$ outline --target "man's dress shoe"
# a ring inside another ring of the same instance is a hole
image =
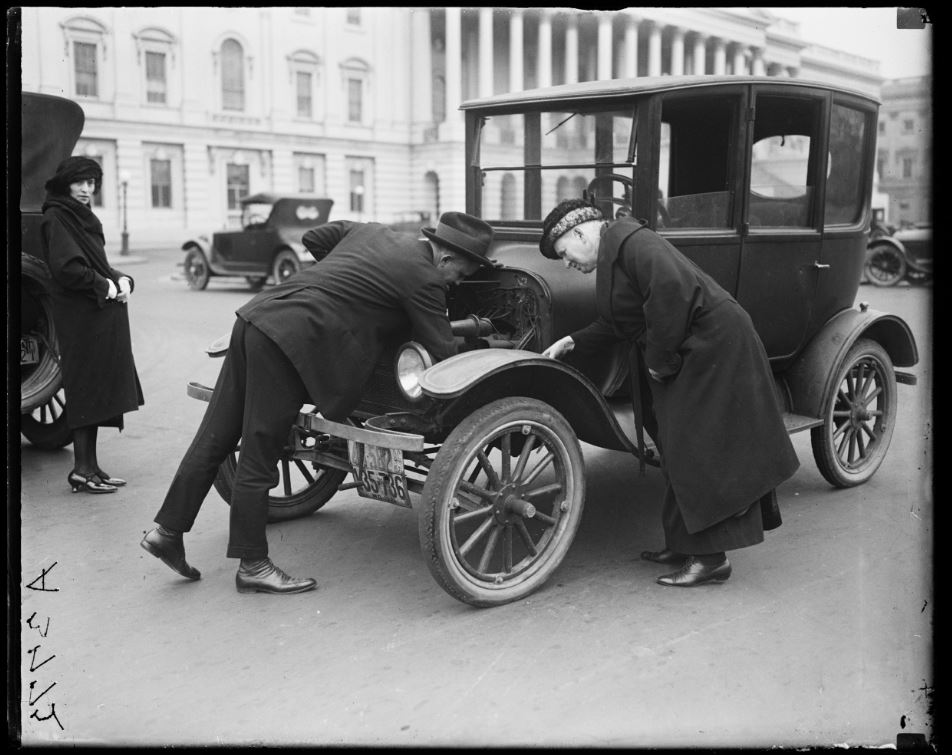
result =
[[[706,565],[693,556],[689,556],[680,569],[673,573],[661,576],[657,579],[657,583],[666,586],[692,587],[707,584],[723,583],[731,576],[732,568],[726,556],[721,563],[713,565]]]
[[[239,593],[259,592],[285,594],[305,592],[317,588],[316,580],[309,578],[300,579],[291,577],[270,561],[269,557],[253,561],[242,559],[236,577],[236,588]]]
[[[147,533],[140,544],[147,551],[161,560],[172,569],[184,577],[191,580],[198,580],[201,576],[200,572],[186,562],[182,533],[171,535],[165,534],[156,528]]]
[[[678,565],[682,565],[689,556],[665,548],[664,550],[658,551],[644,551],[640,554],[642,559],[662,564]]]

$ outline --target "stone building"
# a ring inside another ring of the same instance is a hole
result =
[[[932,218],[932,107],[931,76],[889,80],[881,88],[882,106],[880,110],[878,129],[877,171],[880,191],[888,196],[888,206],[884,208],[887,222],[896,226],[919,222],[929,222]]]
[[[464,208],[463,119],[457,105],[473,97],[577,81],[657,75],[754,73],[831,81],[876,94],[882,82],[877,62],[818,47],[800,38],[796,25],[760,8],[632,8],[603,13],[569,8],[368,8],[346,7],[200,8],[187,7],[123,8],[23,7],[22,12],[22,90],[67,96],[83,105],[86,126],[75,152],[101,161],[106,179],[97,209],[111,242],[119,237],[124,206],[133,246],[176,244],[193,232],[238,224],[238,197],[261,191],[318,193],[336,201],[330,217],[388,221],[405,211],[439,212]]]

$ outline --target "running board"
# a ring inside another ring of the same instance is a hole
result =
[[[783,418],[784,424],[788,434],[791,434],[823,425],[824,420],[804,415],[800,415],[787,412],[783,412]]]

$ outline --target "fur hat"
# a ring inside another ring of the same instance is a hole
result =
[[[92,178],[96,184],[94,193],[98,193],[102,184],[103,173],[101,167],[96,161],[84,156],[72,156],[61,162],[57,168],[55,175],[46,182],[45,187],[51,194],[65,196],[69,196],[71,184]]]
[[[552,259],[559,259],[554,247],[556,241],[573,228],[585,222],[604,219],[603,213],[585,199],[568,199],[562,201],[548,214],[543,223],[543,232],[539,244],[540,252],[546,257]]]

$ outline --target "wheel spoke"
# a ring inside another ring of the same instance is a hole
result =
[[[462,514],[457,514],[453,516],[453,524],[461,524],[474,519],[478,519],[490,515],[493,510],[493,506],[485,506],[485,507],[468,511]]]
[[[848,460],[851,465],[855,462],[856,456],[856,435],[855,431],[850,433],[850,438],[848,454]]]
[[[556,525],[556,519],[540,512],[539,513],[538,509],[532,518],[537,521],[540,521],[550,527]]]
[[[534,448],[536,437],[534,434],[529,434],[525,439],[524,445],[512,477],[513,480],[519,480],[523,473]]]
[[[862,430],[866,426],[862,423],[855,434],[856,446],[859,454],[859,458],[862,459],[867,456],[866,446]]]
[[[868,406],[871,402],[877,399],[883,391],[882,385],[877,385],[876,389],[871,393],[863,398],[864,405]]]
[[[281,474],[283,481],[283,485],[284,495],[287,497],[291,496],[292,492],[291,488],[290,471],[290,465],[288,459],[281,459]]]
[[[491,529],[488,539],[477,567],[477,571],[485,573],[489,567],[490,562],[500,533],[500,527],[497,526]]]
[[[508,432],[503,434],[500,445],[501,459],[501,479],[508,482],[512,478],[510,474],[511,470],[511,436]],[[498,483],[496,487],[498,488]]]
[[[507,524],[504,529],[503,548],[504,570],[507,573],[511,573],[513,565],[513,549],[512,526],[513,525]]]
[[[535,480],[554,458],[554,454],[550,452],[543,457],[537,465],[525,478],[522,482],[523,485],[531,485]]]
[[[878,434],[864,422],[860,427],[861,431],[865,432],[868,435],[871,442],[875,442],[878,438]]]
[[[850,426],[849,418],[845,421],[837,425],[834,431],[831,439],[835,442],[837,438],[847,430]],[[846,413],[847,418],[850,414]]]
[[[563,487],[561,483],[552,483],[533,490],[523,492],[522,497],[529,500],[554,493],[561,492]]]
[[[479,450],[477,453],[477,458],[479,462],[486,474],[487,478],[488,487],[494,490],[498,490],[500,486],[500,482],[499,477],[496,472],[484,450]]]
[[[538,552],[525,524],[522,519],[514,519],[514,525],[526,548],[532,556],[536,556]]]
[[[311,473],[306,464],[304,464],[299,458],[294,460],[295,465],[308,482],[308,486],[313,485],[316,481],[315,477]]]
[[[852,398],[855,394],[854,372],[851,370],[846,373],[845,380],[847,392],[848,397]]]
[[[494,522],[493,518],[488,518],[475,530],[459,549],[461,555],[466,555],[480,539],[482,539],[493,526]]]
[[[844,432],[837,449],[837,455],[841,458],[845,458],[844,452],[850,440],[849,424],[847,423],[841,428]]]
[[[495,497],[495,492],[484,488],[468,481],[460,481],[458,488],[461,491],[472,495],[487,501],[493,501]]]

